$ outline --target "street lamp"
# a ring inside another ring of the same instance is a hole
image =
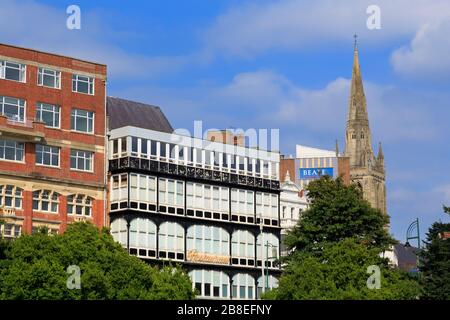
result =
[[[261,282],[261,290],[263,294],[264,292],[264,283],[263,285],[264,277],[264,262],[265,262],[264,258],[264,254],[262,245],[263,241],[263,223],[262,214],[261,212],[260,224],[260,228],[261,246],[261,275],[262,273]]]
[[[412,222],[409,226],[407,230],[405,247],[411,247],[409,240],[416,239],[417,239],[418,245],[417,247],[420,251],[420,237],[419,220],[417,217],[416,220]],[[416,254],[416,261],[417,266],[416,267],[418,271],[419,263],[419,258],[418,253],[414,253]]]
[[[278,258],[276,250],[277,249],[276,245],[274,245],[266,241],[266,259],[267,261],[268,262],[269,259],[274,259]],[[269,288],[269,274],[268,265],[269,264],[267,263],[266,270],[266,290],[270,289]],[[269,255],[269,245],[272,249],[272,255],[270,258]],[[264,264],[265,266],[266,264],[266,260]]]
[[[419,221],[417,217],[416,220],[412,222],[409,226],[407,230],[406,236],[406,240],[405,247],[409,247],[411,246],[408,240],[417,239],[418,245],[418,249],[420,249],[420,236]]]

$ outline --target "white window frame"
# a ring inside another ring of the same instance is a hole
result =
[[[174,222],[164,222],[159,226],[158,241],[159,246],[158,250],[161,251],[179,253],[184,253],[184,229],[181,224]],[[174,247],[169,246],[169,238],[173,238]],[[175,230],[169,230],[173,228]]]
[[[223,228],[217,226],[197,225],[193,225],[188,228],[187,233],[187,251],[192,250],[206,254],[226,256],[230,256],[229,247],[230,236],[227,231]],[[200,234],[200,237],[197,235]]]
[[[123,173],[121,174],[112,175],[111,178],[111,202],[126,201],[128,200],[128,178],[129,178],[127,173]]]
[[[61,164],[60,153],[60,147],[53,146],[40,144],[36,144],[35,160],[35,164],[39,166],[43,166],[59,168]],[[44,161],[44,154],[50,154],[50,164],[45,164]],[[57,165],[52,164],[54,155],[57,155],[58,163]],[[39,163],[38,160],[37,155],[38,153],[42,153],[42,163]],[[42,147],[42,151],[38,151],[38,146]],[[57,153],[54,151],[57,150]]]
[[[6,238],[10,238],[10,239],[19,237],[21,235],[22,231],[22,226],[17,224],[11,223],[0,224],[0,236]],[[10,232],[8,233],[6,233],[6,229],[8,228]]]
[[[234,188],[231,188],[231,214],[237,215],[254,217],[254,211],[255,207],[254,198],[254,191]],[[243,201],[241,201],[241,197],[245,197]],[[251,210],[249,210],[250,206],[251,204]],[[251,199],[251,201],[247,200]]]
[[[50,213],[54,214],[58,214],[59,212],[59,205],[60,201],[59,200],[60,194],[54,191],[42,189],[40,190],[36,190],[32,192],[32,209],[33,211]],[[42,209],[43,205],[42,206],[43,202],[48,202],[48,209],[46,210]],[[56,210],[53,210],[53,205],[56,205]],[[36,209],[34,208],[37,201],[37,207]],[[47,199],[43,196],[48,195]]]
[[[16,62],[7,60],[0,60],[0,79],[19,82],[24,83],[26,83],[26,66],[27,65]],[[14,69],[19,71],[19,80],[12,79],[6,78],[6,69],[9,68]],[[11,66],[11,64],[18,65],[16,66]],[[7,65],[10,64],[9,66]]]
[[[159,190],[159,205],[178,207],[184,207],[184,181],[180,180],[163,178],[158,178]],[[173,193],[173,203],[169,203],[169,195]],[[173,183],[173,192],[169,192],[169,186]],[[181,195],[181,201],[179,201],[178,195]]]
[[[260,297],[263,291],[262,289],[264,285],[264,290],[265,292],[267,286],[270,289],[277,288],[279,284],[279,280],[275,277],[273,275],[269,275],[269,278],[268,285],[266,284],[267,278],[266,276],[262,277],[262,276],[259,277],[257,281],[258,286],[257,289],[258,297]]]
[[[76,108],[72,108],[71,113],[71,131],[79,133],[92,134],[96,133],[95,132],[95,112],[87,110]],[[87,123],[87,131],[77,130],[77,119],[78,119],[81,118],[86,119]],[[88,113],[86,115],[82,115],[78,114],[80,112],[79,111]],[[91,128],[89,128],[89,121],[91,118],[92,122]],[[73,123],[74,127],[72,129],[72,118],[74,117]]]
[[[201,288],[198,297],[205,297],[217,299],[229,299],[229,287],[230,283],[229,276],[225,272],[221,271],[213,270],[196,269],[190,271],[189,275],[191,279],[193,289],[196,289],[196,283],[200,284]],[[205,284],[210,284],[211,286],[210,295],[205,295]],[[219,287],[219,296],[214,296],[214,287]]]
[[[23,189],[19,187],[12,185],[0,185],[0,206],[3,206],[7,208],[20,209],[22,209],[23,199]],[[6,202],[6,198],[11,198],[11,205],[7,205]],[[19,203],[19,205],[16,204]]]
[[[4,96],[0,96],[0,102],[1,110],[0,110],[2,115],[6,116],[9,120],[17,122],[20,122],[24,123],[26,118],[26,101],[23,99],[12,97]],[[11,105],[15,107],[17,107],[17,114],[13,115],[16,117],[10,117],[6,114],[5,113],[5,104]],[[7,99],[16,100],[16,103],[14,104],[10,102],[6,102]],[[23,116],[22,114],[23,119],[21,119],[21,109],[23,114]]]
[[[279,258],[280,241],[273,233],[263,232],[262,235],[258,234],[256,241],[257,256],[257,260],[261,260],[263,257],[262,261],[268,261],[266,245],[268,241],[272,245],[270,246],[269,247],[269,256],[271,263],[275,260],[272,256],[272,252],[276,250],[276,259],[280,259]],[[262,241],[262,253],[261,250],[261,239]]]
[[[94,200],[92,197],[82,194],[73,194],[68,196],[67,197],[67,213],[69,216],[88,217],[92,217],[93,211],[93,204]],[[77,214],[77,207],[81,207],[82,212],[81,214]],[[81,199],[81,202],[77,202],[77,199]],[[71,210],[69,210],[69,206],[71,206]]]
[[[3,161],[8,161],[24,163],[25,161],[25,143],[16,141],[14,140],[0,139],[0,150],[4,150],[0,153],[0,160]],[[6,156],[6,148],[13,148],[14,150],[15,159],[8,159],[4,156]],[[21,153],[21,159],[18,159],[18,151],[20,155],[20,151]],[[8,142],[9,144],[13,143],[15,145],[13,146],[7,146]]]
[[[235,230],[232,235],[232,257],[236,258],[240,258],[251,259],[255,261],[255,250],[256,240],[252,233],[247,230]],[[242,243],[244,246],[244,255],[241,254],[241,247]]]
[[[48,88],[61,89],[61,71],[45,67],[39,67],[38,70],[38,78],[37,82],[38,86],[46,87]],[[54,81],[55,85],[53,86],[49,86],[44,84],[44,76],[54,77]]]
[[[95,78],[90,76],[83,75],[77,74],[73,74],[72,77],[72,92],[73,92],[90,95],[95,95]],[[88,92],[84,92],[78,91],[78,83],[80,82],[87,83],[88,87]],[[87,80],[81,79],[79,78],[87,78]],[[92,88],[92,93],[91,91]]]
[[[133,173],[130,173],[130,201],[142,202],[156,204],[156,184],[157,178],[154,176],[145,175]],[[144,194],[144,197],[141,195]]]
[[[278,195],[270,193],[262,192],[256,192],[256,214],[257,218],[261,218],[261,214],[263,219],[267,219],[278,220]]]
[[[232,289],[232,298],[235,299],[244,299],[246,300],[251,299],[255,299],[256,297],[256,288],[254,279],[251,275],[244,273],[238,273],[233,276]],[[241,287],[244,287],[244,296],[241,295]],[[250,289],[252,293],[252,294],[251,298],[249,295],[249,289]],[[236,292],[235,294],[234,288],[236,288]]]
[[[61,126],[61,111],[60,113],[61,108],[57,105],[47,103],[39,102],[36,105],[36,119],[40,121],[44,122],[42,116],[43,112],[52,113],[53,117],[53,121],[52,125],[47,125],[49,124],[45,123],[45,126],[49,128],[55,128],[59,129]],[[46,107],[48,108],[52,108],[54,110],[44,110],[42,109]],[[56,126],[55,124],[56,120],[58,125]]]
[[[130,248],[143,249],[154,250],[156,254],[157,246],[157,227],[155,223],[151,220],[146,218],[142,218],[138,217],[131,220],[130,225],[130,240],[129,244]]]
[[[124,247],[126,248],[127,246],[127,238],[128,240],[127,233],[127,221],[123,218],[117,218],[112,221],[110,227],[111,231],[110,232],[115,241],[119,243]]]
[[[94,172],[94,152],[76,149],[71,149],[70,152],[70,169],[74,171],[90,172]],[[82,169],[78,168],[79,161],[82,161],[85,169]],[[76,166],[74,169],[72,166],[72,159],[75,158]],[[86,169],[86,164],[89,159],[90,163],[90,169]],[[86,155],[90,155],[87,158]],[[75,152],[75,155],[72,153]]]

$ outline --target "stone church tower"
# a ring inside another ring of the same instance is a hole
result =
[[[347,120],[345,144],[345,155],[350,158],[350,176],[351,182],[356,184],[362,189],[364,197],[374,207],[379,209],[386,214],[386,198],[384,158],[380,142],[377,156],[373,153],[371,132],[370,129],[366,102],[358,57],[358,49],[355,41],[353,67]]]

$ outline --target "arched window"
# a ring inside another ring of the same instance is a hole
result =
[[[92,209],[93,201],[94,199],[88,196],[81,194],[74,194],[76,195],[71,195],[67,196],[67,212],[69,215],[82,216],[86,216],[90,217],[92,214]]]
[[[129,244],[130,248],[130,253],[135,252],[137,255],[147,257],[156,257],[156,224],[152,220],[143,218],[136,218],[131,221],[130,226],[130,240]]]
[[[184,229],[180,224],[172,222],[165,222],[160,225],[159,233],[158,237],[159,241],[159,257],[162,258],[184,260]]]
[[[193,270],[189,272],[189,273],[193,286],[198,292],[197,293],[199,297],[229,298],[229,279],[228,275],[221,271],[205,270]]]
[[[232,289],[232,296],[233,298],[244,299],[254,299],[255,297],[255,281],[253,277],[248,274],[240,273],[236,274],[233,278]]]
[[[23,190],[24,189],[11,185],[1,185],[0,188],[0,206],[3,206],[9,208],[13,208],[20,209],[22,208]]]
[[[194,250],[203,253],[217,255],[229,256],[229,236],[228,232],[224,229],[219,227],[200,225],[195,225],[188,228],[187,235],[187,251]]]
[[[279,239],[273,234],[264,232],[263,235],[259,234],[257,238],[257,256],[258,266],[261,266],[263,259],[268,267],[275,267],[274,260],[279,259]],[[267,255],[268,252],[268,257]]]
[[[360,138],[364,138],[364,132],[361,132],[360,134]]]
[[[261,275],[258,279],[258,298],[260,298],[262,293],[262,289],[264,285],[265,290],[263,291],[266,291],[270,289],[277,288],[279,282],[277,278],[272,275],[269,275],[268,280],[266,276],[263,278]]]
[[[54,213],[58,213],[59,205],[59,198],[60,194],[56,192],[49,190],[37,190],[33,192],[33,210],[36,211],[49,212]]]
[[[249,265],[254,267],[255,255],[255,237],[248,231],[240,230],[236,230],[232,235],[232,264]]]
[[[110,226],[111,230],[111,234],[116,242],[119,242],[122,246],[126,248],[127,246],[127,223],[125,219],[123,218],[119,218],[112,221]]]

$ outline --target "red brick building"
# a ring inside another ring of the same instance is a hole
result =
[[[53,233],[64,231],[68,223],[77,220],[89,220],[101,228],[105,223],[105,107],[106,66],[63,56],[22,48],[0,44],[0,218],[3,223],[0,230],[4,237],[13,237],[23,233],[29,233],[44,225]]]

